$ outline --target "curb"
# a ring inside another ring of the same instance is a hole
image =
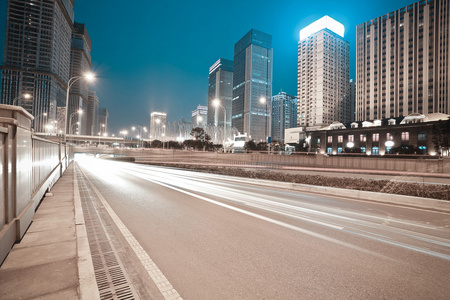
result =
[[[361,200],[365,200],[400,205],[412,206],[416,208],[423,208],[450,212],[450,201],[435,199],[401,195],[366,191],[354,190],[330,187],[317,186],[286,182],[265,180],[261,179],[253,179],[230,176],[230,180],[242,182],[243,181],[257,185],[295,190],[297,191],[308,192],[327,195],[331,195]]]
[[[270,187],[282,188],[287,189],[305,192],[309,192],[326,195],[332,195],[350,198],[352,199],[372,201],[391,204],[411,206],[416,208],[429,209],[450,212],[450,201],[435,199],[393,194],[338,188],[332,187],[318,186],[287,182],[277,181],[273,181],[262,179],[256,179],[226,175],[228,180],[241,182],[244,181],[248,183]],[[144,164],[151,164],[152,162],[139,160],[135,163]],[[197,170],[183,169],[190,171],[200,171],[202,170]],[[180,168],[168,166],[170,168]]]
[[[80,300],[95,300],[100,299],[99,291],[98,289],[94,271],[92,258],[89,245],[86,228],[80,196],[78,182],[76,176],[75,165],[73,165],[74,173],[73,171],[74,193],[75,217],[77,248],[78,265],[79,287]]]

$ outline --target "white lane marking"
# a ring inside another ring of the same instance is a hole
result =
[[[169,281],[164,275],[161,271],[152,260],[144,249],[128,229],[123,223],[98,190],[92,183],[88,181],[94,191],[123,235],[150,276],[154,282],[165,299],[172,300],[182,300],[182,298],[179,294],[173,287]]]
[[[317,233],[289,224],[273,219],[251,212],[242,209],[223,203],[213,200],[203,196],[192,193],[188,191],[177,188],[168,184],[149,178],[148,175],[143,175],[134,171],[126,170],[128,171],[124,171],[129,174],[163,186],[188,195],[211,203],[258,219],[274,224],[321,239],[341,245],[352,249],[356,250],[378,257],[389,260],[393,260],[390,258],[385,256],[369,250],[361,248],[357,246]]]

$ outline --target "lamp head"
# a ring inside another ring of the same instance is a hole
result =
[[[216,99],[213,100],[213,104],[216,108],[217,107],[220,105],[220,100],[216,98]]]
[[[84,74],[85,81],[86,79],[89,83],[90,82],[95,80],[95,76],[94,73],[90,72],[88,72]]]

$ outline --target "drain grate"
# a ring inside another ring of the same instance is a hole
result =
[[[118,254],[114,245],[118,245],[118,241],[115,240],[113,229],[100,201],[94,193],[92,193],[81,172],[76,172],[82,206],[93,264],[96,280],[101,300],[125,300],[140,299],[132,286],[122,264],[118,258]]]

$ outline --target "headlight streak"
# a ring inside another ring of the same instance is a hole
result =
[[[450,247],[448,240],[435,237],[429,238],[429,235],[417,233],[409,230],[378,224],[373,221],[362,220],[321,211],[314,209],[300,207],[285,203],[280,201],[291,201],[267,195],[258,194],[258,198],[248,191],[236,191],[234,184],[224,180],[218,175],[155,167],[108,161],[107,164],[115,163],[114,171],[121,170],[129,174],[155,183],[229,209],[288,228],[365,252],[369,251],[372,255],[380,255],[359,247],[301,228],[239,208],[205,197],[209,195],[220,198],[226,201],[280,214],[327,227],[392,245],[448,260],[450,260],[450,255],[446,254]],[[398,220],[388,219],[388,222],[431,229],[436,229],[436,227]],[[378,221],[386,221],[386,218],[346,211],[346,214]],[[342,225],[328,220],[324,221],[320,217],[332,218],[367,228],[367,230]],[[406,237],[423,242],[424,245],[412,245],[397,241]],[[369,231],[369,229],[398,234],[400,237],[395,238]],[[430,244],[442,246],[446,248],[443,254],[429,249]],[[343,211],[326,207],[327,210],[343,213]],[[196,176],[195,180],[191,176],[194,172]],[[317,217],[312,217],[304,214],[311,214]],[[317,205],[317,209],[325,208]]]

